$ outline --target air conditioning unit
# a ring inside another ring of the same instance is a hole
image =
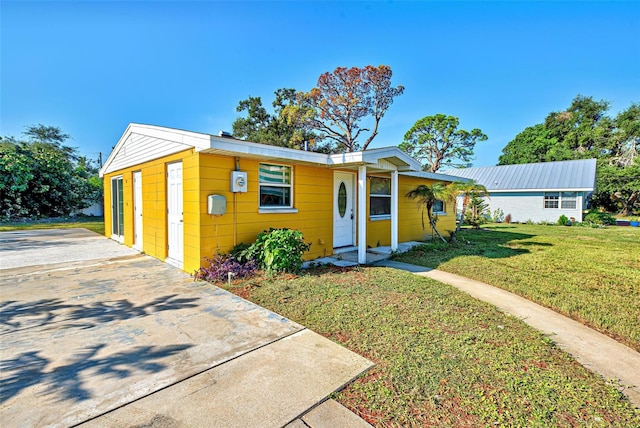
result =
[[[226,198],[222,195],[209,195],[207,199],[207,213],[211,215],[222,215],[226,213]]]

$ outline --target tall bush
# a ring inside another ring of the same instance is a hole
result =
[[[297,272],[301,267],[303,262],[302,255],[310,249],[311,244],[304,241],[302,232],[286,228],[278,229],[271,228],[267,231],[263,231],[258,235],[257,239],[243,254],[249,258],[255,259],[259,267],[264,268],[268,273],[287,272]]]
[[[98,171],[91,161],[78,155],[77,150],[63,144],[70,137],[58,128],[39,125],[28,127],[24,135],[28,140],[17,140],[11,137],[0,138],[0,221],[11,220],[17,218],[34,218],[66,215],[102,200],[102,181],[98,176]]]

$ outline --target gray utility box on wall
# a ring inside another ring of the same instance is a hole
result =
[[[230,191],[235,193],[240,192],[247,192],[247,172],[241,171],[231,171],[230,187]]]
[[[226,210],[226,198],[221,195],[209,195],[207,199],[207,213],[213,215],[221,215],[225,214]]]

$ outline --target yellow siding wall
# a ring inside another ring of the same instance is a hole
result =
[[[285,228],[298,229],[303,233],[305,241],[312,244],[309,252],[305,254],[305,260],[332,254],[332,209],[333,171],[326,168],[292,165],[293,169],[293,204],[298,213],[259,213],[258,160],[240,159],[239,164],[241,171],[247,172],[248,191],[244,193],[230,193],[230,174],[235,168],[235,158],[226,156],[200,154],[200,212],[201,234],[200,257],[208,257],[219,252],[229,252],[236,243],[253,243],[260,232],[270,228]],[[227,201],[227,212],[221,216],[214,216],[207,214],[207,196],[212,194],[223,195]],[[273,163],[287,165],[286,163],[272,162]]]
[[[183,174],[185,185],[194,186],[193,174],[197,174],[197,156],[190,150],[169,156],[105,175],[104,180],[105,222],[105,235],[111,237],[111,177],[123,176],[124,206],[124,245],[132,246],[134,240],[133,211],[133,172],[141,171],[142,180],[143,240],[143,251],[147,254],[163,260],[167,257],[167,236],[166,163],[183,161]],[[185,269],[194,264],[192,259],[199,259],[199,255],[190,254],[187,248],[193,242],[194,230],[198,230],[199,226],[193,223],[193,212],[197,207],[185,192],[184,202],[185,224],[188,218],[192,223],[185,227]],[[199,234],[195,232],[195,241],[199,240]]]
[[[133,199],[133,173],[141,170],[143,199],[143,252],[164,261],[167,256],[167,163],[181,161],[183,166],[184,248],[184,270],[191,274],[203,264],[203,258],[218,253],[230,251],[236,243],[252,243],[261,231],[271,228],[289,228],[301,230],[306,241],[312,244],[309,252],[304,255],[306,260],[333,254],[333,170],[322,167],[291,165],[293,169],[293,203],[296,213],[259,213],[258,160],[239,159],[240,170],[248,172],[248,192],[233,194],[229,188],[231,171],[235,169],[236,161],[235,157],[199,153],[189,150],[105,175],[104,180],[105,215],[105,234],[111,237],[111,177],[123,176],[124,204],[124,243],[131,247],[134,238]],[[406,198],[406,193],[420,184],[429,184],[431,180],[399,176],[399,241],[424,240],[432,236],[427,222],[426,230],[422,230],[421,213],[414,200]],[[390,220],[367,221],[367,246],[390,245]],[[228,202],[225,215],[215,216],[207,214],[207,195],[222,194]],[[453,201],[446,204],[447,214],[439,216],[438,227],[442,234],[455,229],[455,207]],[[367,217],[369,209],[369,196],[370,180],[367,180]]]
[[[400,175],[398,186],[399,190],[398,203],[398,242],[415,241],[422,241],[430,239],[433,234],[425,211],[425,230],[422,229],[421,210],[417,205],[417,201],[407,198],[406,194],[420,184],[433,184],[433,180],[410,177]],[[367,246],[372,247],[390,245],[391,220],[372,220],[368,217],[367,230]],[[445,203],[446,214],[439,214],[436,226],[439,232],[446,236],[447,232],[455,230],[455,201]],[[369,212],[370,198],[370,180],[367,180],[367,216]],[[372,175],[384,177],[382,173]]]
[[[406,197],[407,193],[415,188],[420,184],[433,184],[435,180],[422,179],[413,177],[399,176],[399,197],[398,202],[399,208],[399,227],[398,236],[399,242],[404,242],[413,240],[420,241],[432,238],[432,231],[429,225],[426,213],[424,213],[425,225],[425,230],[422,229],[422,218],[421,209],[417,206],[417,201]],[[453,231],[456,227],[455,208],[455,201],[445,201],[445,208],[446,214],[439,214],[436,226],[439,232],[446,237],[449,231]]]

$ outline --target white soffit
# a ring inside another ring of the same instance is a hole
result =
[[[209,136],[210,141],[209,146],[203,149],[195,149],[199,152],[232,156],[238,156],[246,158],[267,159],[282,161],[288,161],[296,163],[304,163],[327,166],[327,155],[314,152],[249,142],[232,138]]]

